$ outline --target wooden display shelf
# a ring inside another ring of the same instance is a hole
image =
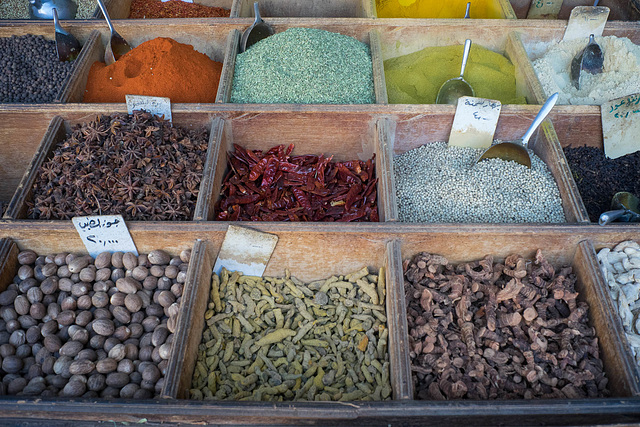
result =
[[[395,224],[361,224],[342,227],[331,224],[252,224],[252,228],[279,235],[279,242],[264,274],[282,276],[286,267],[301,280],[313,280],[336,273],[346,273],[366,265],[373,269],[387,266],[387,311],[392,339],[389,346],[395,402],[285,402],[281,403],[193,401],[179,399],[190,383],[195,347],[199,343],[206,296],[210,287],[210,271],[227,229],[224,223],[181,223],[168,228],[165,223],[130,223],[131,234],[140,252],[161,247],[173,254],[201,239],[194,247],[175,340],[163,390],[168,399],[158,400],[45,399],[7,396],[0,398],[0,419],[6,420],[28,416],[32,421],[79,420],[134,422],[144,418],[150,423],[168,422],[181,423],[207,422],[211,423],[296,424],[300,423],[353,425],[364,422],[433,425],[444,423],[505,423],[527,425],[553,420],[554,424],[580,424],[640,422],[639,380],[612,314],[603,295],[606,290],[597,273],[598,266],[593,248],[634,237],[638,234],[613,227],[573,226],[524,228],[513,226],[474,226],[410,225],[400,228]],[[612,397],[599,399],[511,401],[462,401],[440,402],[412,400],[413,387],[409,372],[404,319],[402,260],[422,250],[444,255],[453,263],[475,260],[492,253],[497,261],[514,252],[530,258],[541,247],[546,258],[555,266],[571,264],[578,279],[577,290],[590,306],[590,323],[596,330]],[[84,248],[71,223],[27,222],[0,221],[0,238],[7,238],[21,249],[29,249],[45,254],[61,251],[84,253]],[[5,243],[0,246],[0,267],[12,268],[6,254],[13,243]],[[2,270],[3,288],[13,275]]]
[[[605,6],[610,8],[609,20],[634,21],[640,19],[640,12],[633,5],[631,1],[617,0],[604,0],[599,2],[598,6]],[[565,20],[569,18],[572,9],[577,6],[593,6],[594,2],[590,0],[564,0],[556,19]],[[518,19],[526,19],[533,0],[509,0],[513,10]]]

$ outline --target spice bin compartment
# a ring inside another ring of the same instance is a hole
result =
[[[590,326],[594,327],[603,364],[608,380],[608,386],[612,397],[627,397],[637,395],[640,391],[636,371],[633,367],[630,355],[623,343],[624,335],[619,324],[613,317],[617,314],[612,311],[605,284],[600,277],[598,264],[592,243],[586,239],[576,244],[572,242],[581,238],[569,237],[570,233],[554,233],[551,237],[546,231],[525,233],[514,240],[509,233],[487,231],[480,236],[464,233],[443,235],[439,233],[417,235],[411,234],[402,239],[402,260],[410,259],[419,252],[425,251],[431,254],[444,256],[451,264],[456,265],[483,259],[486,255],[491,255],[495,262],[503,262],[508,255],[517,254],[525,258],[528,262],[536,259],[536,250],[540,249],[545,259],[554,267],[557,275],[561,266],[571,266],[576,277],[575,290],[578,294],[577,301],[585,301],[589,307],[588,317]],[[524,316],[520,324],[527,324]]]
[[[0,292],[3,296],[3,313],[9,308],[17,308],[20,315],[26,308],[28,315],[21,315],[15,328],[25,330],[34,326],[43,330],[51,315],[57,321],[58,344],[34,336],[30,331],[29,347],[39,345],[47,350],[46,354],[34,353],[36,363],[40,363],[44,372],[36,370],[29,380],[35,376],[46,377],[48,394],[40,396],[46,398],[57,397],[59,393],[49,389],[53,386],[62,392],[63,385],[50,378],[55,371],[60,381],[65,374],[58,370],[58,363],[47,365],[44,359],[51,357],[61,364],[64,357],[75,366],[75,374],[84,376],[86,387],[73,387],[65,381],[63,397],[87,398],[82,389],[93,390],[94,404],[118,397],[147,400],[154,395],[165,395],[169,385],[167,373],[181,356],[176,352],[177,342],[181,339],[176,328],[188,307],[184,303],[188,298],[183,291],[192,287],[189,282],[195,279],[195,263],[190,262],[189,255],[199,251],[200,243],[174,236],[166,247],[160,248],[156,238],[148,239],[136,233],[131,233],[141,257],[119,257],[127,270],[132,270],[133,262],[146,272],[147,276],[154,278],[155,282],[143,285],[141,279],[137,284],[137,291],[129,286],[136,274],[131,275],[129,282],[115,285],[99,280],[100,273],[92,266],[105,265],[102,270],[111,270],[110,274],[115,278],[116,266],[110,262],[108,256],[78,263],[66,255],[71,254],[79,262],[87,256],[82,242],[72,228],[54,231],[49,237],[33,241],[18,238],[0,238]],[[30,279],[25,277],[11,294],[7,289],[10,284],[23,275],[21,265],[34,267],[29,271],[36,274]],[[168,273],[170,266],[178,276],[172,280],[165,276],[159,278],[150,274],[152,264]],[[21,376],[25,375],[17,358],[26,362],[29,356],[21,356],[17,352],[10,370]],[[32,294],[20,287],[26,279],[36,283],[26,285],[43,291]],[[132,362],[149,364],[144,369],[140,369],[139,383],[131,376],[139,367]],[[25,395],[17,396],[15,392],[7,392],[3,400],[24,399]],[[58,331],[73,325],[77,328],[69,337]],[[70,268],[81,268],[80,279],[71,277]],[[147,388],[146,397],[134,397],[133,391]],[[170,290],[160,291],[165,286],[157,286],[162,278],[169,282]],[[46,387],[42,386],[37,392],[24,393],[38,398]],[[117,297],[134,296],[125,303],[116,302]],[[162,349],[161,353],[151,356],[150,350],[157,351],[166,342],[168,347]],[[87,353],[86,357],[74,354],[85,351],[96,355],[97,360]],[[126,384],[135,383],[139,386],[129,386],[126,392],[123,381],[126,373]],[[51,272],[53,266],[53,273],[46,276],[40,274],[46,269]],[[159,336],[144,338],[144,334],[150,332]],[[11,389],[5,380],[3,394]],[[124,277],[126,271],[121,267],[119,277]],[[120,362],[118,372],[111,364]],[[123,360],[130,361],[129,367],[125,369]],[[6,375],[9,371],[8,364],[3,366]],[[36,256],[40,256],[43,263],[36,262]],[[156,368],[156,372],[149,366],[152,362]],[[113,394],[115,388],[124,392]],[[88,278],[89,270],[93,271],[92,278]],[[177,305],[169,310],[172,301]],[[101,340],[96,340],[93,336],[102,336]],[[63,398],[57,402],[70,401]],[[102,390],[109,395],[100,395]],[[174,337],[166,341],[171,333]],[[155,393],[150,387],[155,385]],[[167,331],[158,331],[164,327]],[[66,296],[59,297],[64,292]],[[41,357],[43,362],[37,361]]]
[[[399,309],[402,299],[402,294],[394,280],[392,271],[397,267],[391,254],[398,251],[393,242],[387,243],[373,235],[367,236],[350,232],[346,233],[332,232],[320,234],[306,231],[294,231],[282,229],[276,233],[279,239],[274,252],[267,266],[264,277],[285,277],[286,271],[304,283],[324,280],[334,275],[347,275],[368,266],[369,274],[377,274],[385,266],[386,296],[386,314],[389,337],[388,347],[390,367],[390,377],[393,399],[405,399],[408,390],[406,367],[400,367],[397,353],[398,343],[404,342],[403,334],[396,323],[403,318]],[[214,304],[208,302],[212,287],[211,274],[217,253],[224,237],[224,233],[207,233],[201,236],[207,240],[204,252],[197,257],[200,273],[196,282],[191,283],[194,289],[188,291],[192,298],[191,309],[187,317],[181,318],[180,330],[187,331],[184,347],[176,351],[184,355],[182,366],[176,371],[177,377],[169,381],[175,389],[167,390],[172,395],[176,395],[180,399],[188,399],[200,344],[207,325],[204,312],[213,311]],[[224,298],[224,293],[220,290],[220,297]],[[210,312],[206,319],[212,318]]]
[[[66,120],[59,116],[55,116],[51,120],[44,136],[28,167],[25,171],[9,205],[4,217],[6,219],[28,219],[28,207],[27,202],[32,202],[34,197],[33,188],[37,179],[40,168],[50,158],[58,145],[70,137],[72,127],[81,123],[89,123],[101,117],[102,113],[92,113],[86,112]],[[211,194],[203,190],[207,187],[206,177],[212,173],[208,171],[213,167],[215,145],[212,139],[212,135],[210,131],[206,154],[203,162],[202,173],[197,201],[192,211],[192,219],[196,219],[196,212],[202,211],[207,213],[211,198]],[[208,115],[189,115],[181,116],[174,116],[174,125],[190,129],[205,129],[210,130],[213,125],[212,120]],[[88,198],[86,202],[92,205],[95,201],[94,209],[91,214],[96,215],[101,213],[99,202],[94,195],[94,199]],[[111,132],[108,128],[105,132]]]
[[[210,25],[200,27],[192,26],[181,27],[178,32],[171,26],[138,24],[136,19],[130,21],[134,25],[116,25],[118,33],[134,48],[147,41],[162,37],[172,39],[179,43],[191,45],[196,51],[204,54],[214,61],[223,63],[228,43],[229,33],[221,27]],[[73,103],[82,103],[84,98],[90,69],[95,62],[104,62],[105,47],[110,33],[100,27],[102,37],[101,42],[95,43],[87,54],[87,59],[79,73],[79,77],[73,86],[66,102]],[[219,93],[222,82],[221,78],[218,87]]]
[[[66,30],[76,37],[82,46],[81,52],[75,60],[67,78],[61,84],[53,103],[64,103],[69,102],[75,87],[81,77],[82,71],[91,57],[91,53],[99,43],[99,39],[100,35],[98,31],[76,31],[70,27]],[[23,36],[29,34],[39,36],[43,36],[46,40],[55,41],[55,34],[53,26],[47,25],[29,25],[27,26],[12,26],[0,27],[0,38],[8,38],[14,36]],[[11,105],[11,103],[0,103],[0,105]]]
[[[529,141],[529,148],[546,164],[558,187],[562,203],[565,219],[569,223],[582,223],[587,222],[587,217],[583,207],[580,203],[577,189],[567,165],[564,160],[560,144],[551,121],[547,119]],[[388,156],[396,156],[424,145],[440,141],[448,141],[454,113],[444,113],[440,115],[422,115],[418,118],[409,116],[405,118],[401,116],[394,123],[390,122],[386,132],[386,139],[383,143],[393,153]],[[540,107],[522,107],[519,113],[511,112],[503,112],[500,116],[493,140],[509,141],[521,138],[537,113]],[[387,221],[399,220],[397,216],[387,218]],[[397,185],[394,175],[392,184],[395,189]],[[397,196],[395,200],[396,209],[399,210]],[[392,194],[397,194],[393,189]]]
[[[112,20],[130,19],[131,7],[133,0],[107,0],[105,5]],[[212,7],[220,7],[228,10],[232,13],[234,0],[196,0],[191,3]],[[98,18],[103,19],[101,12],[98,11]],[[180,18],[167,18],[170,19],[182,19]]]
[[[333,0],[318,2],[273,0],[264,0],[260,2],[260,13],[263,18],[280,17],[303,17],[326,18],[347,18],[351,17],[360,18],[368,18],[372,17],[371,4],[369,0]],[[253,1],[249,0],[236,0],[232,12],[232,17],[254,17],[253,6]]]
[[[640,13],[637,8],[638,4],[634,5],[632,1],[611,0],[603,0],[597,5],[607,7],[611,10],[608,19],[610,21],[618,20],[625,21],[634,21],[639,19]],[[572,9],[577,6],[593,6],[594,2],[587,0],[566,0],[562,2],[560,10],[556,19],[565,20],[569,18]],[[518,19],[526,19],[533,0],[510,0],[511,5]]]
[[[210,184],[211,191],[207,190],[207,194],[213,194],[212,204],[200,206],[205,210],[196,210],[196,219],[209,218],[222,219],[219,211],[213,212],[218,208],[222,193],[223,183],[230,171],[229,162],[236,145],[248,151],[259,150],[265,153],[272,148],[282,144],[286,148],[291,144],[295,144],[291,156],[309,155],[331,157],[333,162],[342,162],[356,160],[366,162],[374,157],[373,164],[377,180],[376,189],[377,198],[376,202],[378,221],[384,221],[394,215],[391,201],[389,176],[390,164],[387,150],[381,146],[380,133],[373,122],[340,113],[334,114],[329,113],[324,117],[315,116],[316,121],[308,117],[283,113],[278,118],[249,114],[218,122],[219,127],[211,132],[215,139],[216,155],[211,177],[205,177],[205,183]],[[368,180],[363,180],[363,188],[357,196],[359,202],[367,193],[365,183],[372,181],[370,176]],[[336,213],[335,220],[350,215],[351,211]],[[290,208],[279,208],[282,210],[296,208],[301,202],[297,200]],[[260,177],[254,182],[261,187],[262,181]],[[374,213],[367,213],[366,218],[374,218]],[[359,208],[363,209],[367,206],[359,204]]]
[[[463,18],[467,1],[449,2],[444,6],[439,2],[423,2],[421,6],[418,2],[399,2],[399,0],[366,0],[371,2],[371,7],[375,14],[374,17],[381,18]],[[515,19],[516,17],[510,2],[507,0],[486,0],[472,2],[470,10],[470,18],[475,19]],[[387,7],[380,7],[379,4],[385,4]],[[407,7],[404,3],[408,3]]]
[[[281,25],[274,25],[275,32],[279,33],[291,28],[300,27],[324,30],[352,37],[369,46],[371,57],[373,70],[373,82],[376,104],[387,104],[387,95],[382,64],[380,37],[377,31],[373,29],[369,31],[342,25],[337,26],[316,25],[297,25],[294,20],[281,20],[287,24]],[[225,58],[224,65],[220,82],[220,88],[216,102],[229,103],[231,99],[236,60],[239,53],[240,39],[241,35],[239,30],[234,30],[230,36],[229,41],[230,47]],[[283,105],[301,105],[299,104],[280,104]],[[347,104],[350,105],[364,105],[362,104]],[[294,22],[293,26],[288,22]]]

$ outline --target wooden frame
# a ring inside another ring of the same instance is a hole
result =
[[[639,19],[640,13],[632,6],[630,1],[616,0],[604,0],[599,3],[599,6],[605,6],[610,8],[609,20],[634,21]],[[593,6],[594,2],[589,0],[564,0],[558,14],[557,19],[564,20],[568,19],[573,8],[577,6]],[[518,19],[526,19],[533,0],[510,0],[511,5],[515,14]]]

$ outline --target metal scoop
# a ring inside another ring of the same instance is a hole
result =
[[[272,26],[263,21],[260,15],[258,2],[254,2],[254,6],[255,20],[253,24],[242,33],[239,49],[241,53],[247,50],[251,46],[261,40],[262,40],[276,33]]]
[[[71,0],[29,0],[30,6],[30,15],[32,19],[54,19],[53,10],[56,9],[60,19],[74,19],[77,11],[77,4]]]
[[[491,158],[498,158],[507,161],[514,161],[530,168],[531,166],[531,160],[527,149],[529,140],[535,131],[544,120],[551,110],[557,101],[558,97],[558,93],[556,92],[548,98],[537,114],[532,123],[521,139],[509,142],[503,142],[492,146],[483,153],[478,160],[478,162]]]
[[[60,25],[56,7],[53,10],[53,16],[55,31],[55,38],[57,55],[60,61],[72,61],[76,59],[80,52],[81,46],[76,38],[68,32],[63,29]]]
[[[110,39],[105,48],[105,63],[109,65],[115,62],[122,56],[131,50],[131,47],[123,37],[116,32],[112,24],[106,8],[101,0],[97,0],[99,6],[109,27],[111,34]]]
[[[614,221],[623,222],[640,222],[640,216],[639,201],[637,197],[631,193],[627,192],[618,192],[612,197],[611,208],[613,210],[602,213],[599,218],[599,225],[606,225]]]
[[[468,2],[466,6],[466,10],[465,12],[464,19],[469,19],[470,17],[470,10],[471,2]]]
[[[595,41],[594,34],[591,34],[589,38],[589,44],[572,60],[570,77],[573,84],[577,89],[580,89],[580,81],[581,71],[585,71],[591,74],[598,74],[603,72],[603,63],[604,59],[602,49]]]
[[[464,78],[464,73],[467,63],[472,40],[468,39],[465,42],[462,60],[460,76],[455,78],[450,79],[443,83],[437,95],[436,104],[451,104],[456,105],[459,97],[466,96],[475,96],[475,92],[469,83]]]

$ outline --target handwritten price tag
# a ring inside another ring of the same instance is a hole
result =
[[[563,3],[563,0],[533,0],[531,3],[530,8],[528,12],[527,19],[556,19],[559,13]]]
[[[614,159],[640,150],[640,141],[637,136],[640,135],[640,93],[626,96],[612,100],[601,105],[601,115],[604,143],[604,149],[605,155],[609,158]]]
[[[125,95],[128,112],[130,115],[136,110],[143,110],[160,117],[164,116],[164,119],[172,123],[171,106],[170,99],[165,97],[156,97],[137,95]]]
[[[449,146],[455,146],[475,148],[490,148],[501,109],[501,102],[494,100],[472,97],[462,97],[458,99],[458,103],[448,143]]]
[[[576,39],[585,39],[585,47],[591,33],[596,37],[600,37],[602,34],[607,21],[608,17],[610,11],[608,7],[598,6],[575,6],[572,11],[562,40],[568,41]]]
[[[138,255],[136,247],[129,232],[125,222],[121,215],[100,215],[96,216],[85,216],[72,218],[72,221],[86,248],[90,255],[94,257],[103,252],[132,252]]]

